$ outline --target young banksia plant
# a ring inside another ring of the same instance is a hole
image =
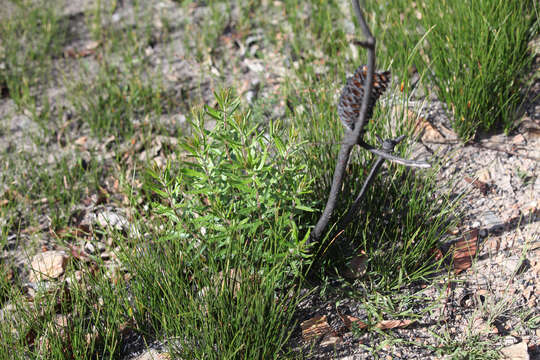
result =
[[[343,89],[338,104],[338,114],[342,123],[348,130],[353,131],[355,122],[358,120],[364,94],[364,85],[367,73],[367,66],[364,65],[359,67],[355,72],[353,76],[347,79],[347,83]],[[366,121],[372,117],[374,107],[378,99],[384,92],[387,88],[390,80],[390,71],[374,72],[373,77],[373,85],[366,113]]]

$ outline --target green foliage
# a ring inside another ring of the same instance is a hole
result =
[[[204,128],[203,119],[199,118],[199,123],[194,125],[195,135],[189,143],[183,144],[183,148],[196,160],[186,164],[181,171],[183,184],[192,184],[187,191],[192,201],[183,203],[187,215],[198,214],[205,214],[204,221],[214,224],[207,229],[206,238],[213,242],[214,234],[217,247],[224,245],[223,240],[235,238],[243,242],[253,239],[265,239],[257,242],[261,249],[287,253],[290,247],[295,247],[299,240],[299,230],[305,234],[306,224],[296,225],[295,218],[305,210],[310,210],[304,203],[309,192],[309,181],[306,174],[306,166],[300,160],[298,152],[302,144],[294,141],[296,134],[291,129],[289,142],[285,143],[281,140],[278,125],[271,125],[270,133],[268,137],[252,123],[249,114],[235,114],[239,102],[230,100],[229,94],[217,97],[219,109],[206,108],[207,114],[216,121],[216,127],[210,134]],[[280,229],[281,239],[265,238],[270,235],[269,228]],[[199,233],[199,226],[195,222],[191,232]],[[211,203],[201,202],[201,197]]]
[[[447,332],[440,334],[431,333],[439,342],[439,346],[429,346],[437,356],[442,356],[449,357],[453,359],[468,359],[472,360],[493,359],[499,359],[500,355],[498,351],[494,350],[492,342],[488,339],[483,339],[480,335],[474,334],[465,337],[461,340],[456,339],[456,337],[451,335]]]
[[[216,95],[218,108],[206,108],[204,113],[199,113],[193,123],[193,138],[182,145],[190,159],[181,163],[176,171],[169,165],[163,173],[150,171],[150,189],[159,197],[153,209],[163,220],[164,231],[149,244],[144,245],[144,256],[125,256],[136,275],[132,284],[136,305],[134,315],[141,327],[148,326],[154,331],[162,331],[179,339],[180,344],[175,350],[182,358],[273,358],[284,349],[285,343],[292,330],[291,321],[296,299],[294,283],[299,276],[302,244],[309,223],[302,221],[304,212],[310,211],[310,182],[298,150],[301,144],[292,129],[284,141],[279,125],[272,124],[268,135],[254,125],[249,113],[239,113],[239,101],[232,98],[229,91]]]
[[[431,1],[412,4],[407,0],[384,4],[370,3],[371,9],[382,17],[383,21],[376,21],[374,33],[381,33],[378,39],[383,57],[394,59],[394,68],[405,74],[412,63],[422,72],[427,69],[432,75],[431,80],[440,99],[446,103],[453,116],[453,128],[464,141],[471,140],[478,132],[503,128],[507,133],[513,128],[517,110],[522,98],[520,88],[523,84],[523,76],[533,60],[527,50],[527,44],[535,32],[534,25],[537,21],[537,11],[532,1],[476,0],[460,1]],[[420,52],[410,60],[401,49],[414,47],[425,34],[425,41],[420,42]]]
[[[148,83],[143,80],[139,69],[135,65],[123,70],[118,67],[106,63],[101,67],[97,79],[90,85],[85,81],[79,82],[72,90],[72,102],[77,112],[83,116],[83,121],[88,123],[94,135],[112,135],[122,138],[128,136],[133,133],[135,119],[142,121],[151,114],[161,114],[163,110],[162,92],[159,87]]]
[[[187,51],[193,52],[195,58],[200,62],[204,62],[215,56],[215,52],[220,48],[222,37],[227,31],[227,28],[230,24],[230,16],[232,3],[214,0],[207,1],[208,10],[202,19],[196,19],[189,17],[186,20],[186,30],[184,34],[184,42]],[[193,5],[193,0],[178,0],[182,5],[186,9]]]
[[[65,82],[75,117],[67,125],[88,124],[94,136],[114,135],[120,141],[141,130],[137,124],[152,124],[153,119],[171,108],[172,102],[193,105],[192,100],[164,92],[153,60],[174,61],[161,52],[170,44],[171,56],[200,61],[203,69],[243,70],[249,57],[262,59],[263,50],[272,49],[284,68],[284,82],[267,92],[247,110],[228,92],[217,94],[217,106],[197,113],[192,123],[192,137],[179,139],[182,152],[164,169],[152,168],[145,175],[142,202],[132,201],[129,234],[108,233],[129,276],[112,281],[102,265],[89,269],[75,262],[67,271],[69,277],[76,268],[90,275],[64,292],[66,284],[39,291],[31,304],[24,296],[18,276],[8,280],[14,267],[9,261],[0,262],[0,306],[15,305],[14,321],[0,323],[0,357],[43,358],[119,358],[123,332],[168,339],[172,355],[184,358],[275,358],[287,356],[294,315],[305,268],[310,267],[322,294],[335,290],[357,299],[367,314],[370,333],[381,319],[419,318],[423,294],[403,294],[415,284],[427,281],[441,265],[432,255],[446,229],[454,220],[454,204],[439,193],[434,172],[411,171],[386,163],[363,202],[356,222],[336,238],[333,226],[348,209],[374,161],[370,152],[354,150],[339,203],[320,251],[307,258],[302,245],[326,201],[343,130],[336,113],[336,101],[346,76],[365,61],[365,52],[350,44],[353,37],[362,37],[354,27],[349,1],[242,1],[240,5],[216,0],[201,2],[177,0],[189,15],[171,25],[163,15],[163,29],[157,27],[154,7],[136,1],[130,23],[112,20],[120,2],[97,1],[92,11],[84,12],[91,39],[100,42],[94,58],[82,58],[76,62],[76,83]],[[455,127],[465,141],[478,131],[500,126],[510,130],[520,77],[529,62],[524,48],[538,18],[528,1],[415,2],[399,0],[384,2],[368,2],[368,21],[377,39],[378,69],[392,68],[393,80],[404,85],[400,96],[383,98],[368,126],[368,142],[374,143],[373,133],[385,137],[413,133],[407,112],[411,66],[417,66],[423,82],[430,80],[455,117]],[[42,145],[61,133],[70,145],[69,133],[54,129],[49,120],[63,117],[58,103],[47,104],[39,89],[59,67],[67,28],[58,11],[43,0],[17,0],[12,14],[0,23],[0,85],[20,108],[28,109],[46,132]],[[64,157],[45,171],[41,162],[21,155],[21,166],[9,157],[0,178],[7,185],[3,195],[8,202],[0,208],[0,215],[6,220],[0,231],[0,248],[7,247],[7,238],[38,222],[45,208],[54,228],[68,226],[72,208],[84,196],[95,191],[104,177],[97,159],[88,164],[77,158]],[[432,348],[435,354],[466,358],[495,356],[492,345],[473,337],[462,342],[443,334]],[[350,259],[361,251],[366,255],[366,273],[353,284],[343,280],[344,288],[335,289],[329,279],[341,281]],[[267,123],[269,108],[282,106],[287,105],[283,123]],[[397,340],[379,330],[381,342],[374,342],[373,357],[385,345]],[[67,327],[55,325],[57,314],[67,314]],[[239,46],[240,58],[228,57],[229,47]],[[396,152],[407,158],[408,145],[405,141]],[[524,184],[534,181],[517,169]],[[529,319],[532,329],[538,325],[538,317]],[[29,205],[35,208],[30,214],[20,211]],[[130,176],[138,180],[138,163]],[[172,31],[170,42],[160,42]],[[130,190],[139,197],[138,187]]]
[[[50,77],[51,59],[59,54],[66,35],[66,31],[59,20],[56,7],[48,4],[44,1],[19,0],[17,1],[8,1],[4,9],[0,9],[0,12],[7,11],[9,15],[4,13],[0,22],[0,61],[6,67],[0,70],[0,87],[6,86],[10,95],[19,107],[28,107],[32,110],[36,106],[37,96],[32,87],[43,83]]]
[[[88,268],[83,268],[85,274],[80,282],[73,280],[69,285],[53,282],[46,285],[38,281],[32,301],[16,293],[21,291],[13,286],[9,291],[10,298],[19,300],[10,304],[11,308],[5,312],[13,317],[14,321],[0,321],[0,357],[14,359],[32,358],[47,359],[66,359],[111,358],[119,352],[120,333],[127,320],[126,313],[126,288],[122,286],[114,286],[101,271],[95,271],[91,276]],[[74,279],[73,269],[68,269],[68,275]]]
[[[372,291],[389,292],[415,282],[422,281],[435,271],[440,270],[441,262],[433,260],[433,249],[437,248],[441,236],[454,220],[455,204],[439,193],[434,179],[438,168],[437,163],[432,170],[415,171],[388,163],[369,189],[360,207],[356,222],[350,225],[345,233],[338,237],[333,227],[347,211],[356,197],[374,161],[373,156],[365,150],[358,150],[353,153],[339,198],[337,208],[328,228],[329,244],[323,244],[324,253],[316,259],[323,273],[337,268],[340,273],[345,269],[344,265],[361,249],[368,256],[366,276],[362,278],[363,285]],[[309,140],[302,149],[311,178],[316,179],[313,198],[318,202],[315,208],[322,208],[327,198],[338,151],[338,142],[332,143],[327,140],[340,137],[341,123],[331,111],[333,101],[323,95],[321,91],[315,90],[310,93],[309,109],[293,117],[296,126],[303,137]],[[374,118],[369,124],[368,143],[375,143],[374,134],[387,138],[401,133],[412,135],[413,121],[399,123],[399,129],[391,129],[390,122],[393,117],[408,117],[395,112],[396,108],[407,109],[408,93],[404,93],[401,98],[395,98],[376,108]],[[408,157],[408,148],[405,143],[396,149],[401,156]]]
[[[535,20],[532,1],[493,1],[489,0],[473,1],[460,1],[462,2],[439,1],[424,9],[424,17],[427,28],[435,27],[429,42],[431,46],[428,52],[428,65],[435,73],[434,79],[440,97],[448,104],[454,116],[454,127],[460,136],[466,140],[472,136],[477,129],[485,131],[502,126],[507,132],[512,129],[516,108],[520,103],[522,96],[519,91],[521,84],[520,79],[530,64],[531,57],[527,52],[527,44],[530,37],[530,29]]]
[[[44,170],[42,163],[43,159],[36,159],[23,152],[19,156],[26,161],[18,163],[11,160],[7,162],[10,166],[10,172],[5,175],[6,184],[10,179],[11,190],[15,195],[9,199],[13,207],[8,211],[0,208],[0,214],[8,219],[12,218],[15,223],[28,221],[13,209],[18,208],[19,210],[30,205],[41,211],[46,207],[50,212],[51,227],[56,228],[66,225],[72,206],[79,203],[89,190],[96,191],[103,170],[94,160],[86,161],[76,154],[65,155],[58,159],[55,163]],[[16,181],[11,180],[16,176]]]
[[[437,163],[432,171],[415,171],[386,163],[382,172],[373,183],[360,207],[356,222],[350,225],[345,232],[337,236],[335,226],[347,211],[356,197],[374,161],[372,154],[365,150],[355,149],[352,154],[334,214],[327,230],[328,238],[315,258],[316,266],[312,267],[323,279],[331,273],[343,274],[351,258],[363,250],[368,258],[366,275],[361,279],[362,287],[369,288],[370,292],[390,293],[400,288],[425,279],[439,269],[442,263],[433,259],[433,250],[437,247],[443,233],[452,221],[455,204],[436,191],[438,186],[434,181],[437,168]],[[314,180],[312,197],[316,204],[314,208],[322,209],[327,201],[343,129],[336,112],[336,95],[343,84],[334,73],[346,72],[344,66],[354,69],[355,64],[340,64],[347,51],[338,37],[335,42],[325,38],[312,49],[316,53],[322,47],[335,46],[335,53],[343,57],[328,57],[328,67],[337,70],[321,74],[317,74],[314,64],[317,60],[306,55],[308,61],[300,62],[295,72],[296,78],[287,82],[286,97],[289,111],[287,115],[305,143],[301,150],[310,176]],[[367,142],[376,144],[375,134],[385,138],[403,134],[413,138],[414,119],[410,119],[408,109],[413,105],[409,103],[410,89],[405,85],[399,96],[386,97],[376,106],[373,118],[367,125]],[[401,50],[403,60],[410,64],[419,50],[414,45]],[[303,23],[309,30],[316,31],[322,15],[315,14]],[[395,150],[403,157],[408,157],[409,147],[406,141]],[[318,2],[312,6],[319,12],[324,13],[325,3]],[[309,222],[315,224],[319,214],[315,213]],[[326,22],[338,20],[333,17]],[[291,10],[287,16],[294,16]],[[289,2],[290,10],[294,4]]]

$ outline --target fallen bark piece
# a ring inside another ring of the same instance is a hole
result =
[[[68,48],[64,51],[64,55],[67,59],[67,57],[76,58],[86,57],[95,54],[97,48],[99,47],[100,43],[96,41],[91,41],[81,48],[77,49],[76,49],[72,47]]]
[[[387,330],[385,329],[403,328],[407,327],[415,321],[412,320],[384,320],[377,323],[375,327],[380,329]]]
[[[456,243],[453,248],[453,256],[454,270],[457,275],[471,267],[473,257],[476,255],[477,249],[478,229],[474,229],[464,235],[463,238]]]
[[[338,314],[347,329],[352,330],[353,326],[357,326],[358,328],[363,329],[367,328],[367,324],[361,321],[360,319],[353,316],[347,315],[343,315],[338,312]]]
[[[323,316],[316,316],[301,323],[302,332],[302,336],[305,340],[309,340],[331,333],[332,329],[327,322],[327,318],[324,314]]]

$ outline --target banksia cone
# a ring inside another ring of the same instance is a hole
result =
[[[364,91],[364,83],[367,72],[367,66],[363,65],[358,68],[352,77],[348,78],[345,86],[341,94],[338,106],[338,114],[344,126],[351,131],[354,130],[354,125],[358,118],[362,103]],[[370,98],[369,97],[368,107],[366,115],[366,121],[372,117],[373,113],[373,109],[378,99],[386,89],[390,80],[390,71],[375,72],[373,76],[373,86]]]

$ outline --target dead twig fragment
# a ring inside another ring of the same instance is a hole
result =
[[[353,147],[358,145],[375,154],[379,157],[364,184],[361,191],[350,210],[338,229],[339,232],[350,222],[367,188],[373,180],[384,160],[389,160],[405,166],[425,168],[430,167],[428,163],[408,160],[400,158],[391,154],[396,144],[402,141],[404,137],[382,141],[383,149],[377,149],[364,142],[363,138],[365,125],[369,119],[378,96],[385,90],[388,82],[389,72],[377,73],[377,85],[374,93],[375,46],[376,42],[366,22],[358,1],[352,0],[353,8],[365,40],[358,40],[354,43],[365,48],[368,52],[367,66],[359,68],[356,72],[354,78],[349,79],[340,99],[340,104],[338,108],[342,122],[346,130],[337,159],[330,192],[325,208],[312,233],[307,243],[316,242],[320,240],[329,222],[336,205],[339,193],[341,188],[346,167]],[[361,107],[356,119],[349,118],[358,112],[358,104],[353,102],[358,100],[362,95]],[[363,82],[363,91],[359,86],[359,82]]]

